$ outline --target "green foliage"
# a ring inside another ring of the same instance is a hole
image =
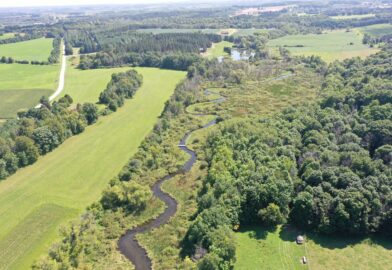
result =
[[[259,210],[258,215],[262,223],[263,224],[267,227],[279,225],[279,224],[283,224],[286,220],[284,216],[282,214],[280,210],[279,206],[273,203],[270,203],[267,207]]]

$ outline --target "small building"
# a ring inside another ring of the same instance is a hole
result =
[[[296,243],[300,245],[304,243],[304,237],[300,235],[298,235],[296,239]]]
[[[303,264],[307,264],[307,259],[304,255],[302,258],[302,262]]]
[[[222,32],[221,30],[221,35],[226,36],[228,36],[230,34],[229,31],[223,30]]]

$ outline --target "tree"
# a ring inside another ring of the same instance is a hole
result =
[[[15,152],[19,160],[19,163],[21,167],[26,166],[32,164],[37,160],[39,156],[39,152],[33,140],[25,136],[20,136],[15,139]]]
[[[285,218],[281,212],[279,206],[273,203],[270,203],[266,208],[262,209],[259,210],[258,215],[262,223],[263,224],[267,226],[275,226],[279,224],[281,224],[285,222]]]
[[[86,118],[88,125],[95,123],[98,118],[98,109],[94,104],[90,103],[86,103],[82,105],[82,111],[81,111],[85,118]]]

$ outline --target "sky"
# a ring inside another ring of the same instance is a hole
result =
[[[177,2],[184,2],[184,0],[0,0],[0,7],[19,7],[42,6],[53,6],[76,5],[81,5],[104,4],[140,4],[161,3],[166,3],[168,2],[172,3]],[[202,1],[205,2],[207,1]]]

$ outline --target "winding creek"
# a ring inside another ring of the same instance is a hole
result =
[[[136,270],[152,270],[152,263],[150,258],[148,257],[146,249],[142,247],[136,239],[136,235],[150,231],[167,223],[172,216],[174,216],[177,210],[177,203],[175,199],[161,189],[161,185],[165,182],[171,179],[176,175],[190,171],[197,160],[197,156],[195,152],[187,147],[186,141],[194,131],[207,128],[216,124],[216,118],[198,129],[187,132],[180,141],[178,147],[190,156],[184,165],[177,172],[165,176],[153,185],[152,189],[154,196],[160,199],[166,204],[166,208],[164,212],[160,214],[157,218],[150,220],[143,224],[128,231],[119,239],[118,246],[121,253],[134,264]],[[221,96],[220,98],[208,101],[209,102],[219,103],[225,101],[225,98]],[[206,88],[205,95],[207,96],[213,93]],[[207,116],[204,114],[191,114],[197,116]]]

